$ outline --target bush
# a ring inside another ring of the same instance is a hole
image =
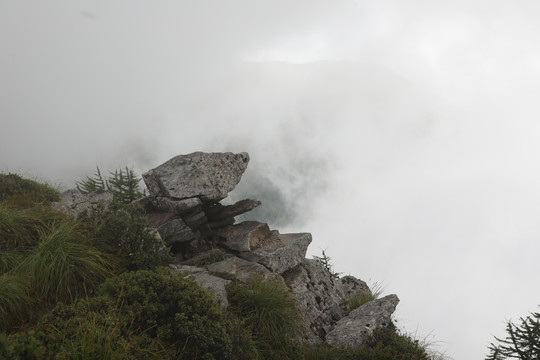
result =
[[[277,281],[268,281],[260,277],[255,277],[247,284],[233,282],[228,285],[227,289],[231,310],[238,316],[243,319],[246,325],[251,331],[261,359],[297,359],[301,358],[302,349],[298,337],[301,322],[301,318],[295,300],[284,283]]]
[[[44,184],[28,179],[23,178],[19,175],[9,173],[11,174],[0,174],[0,201],[8,204],[13,207],[31,207],[37,203],[49,204],[50,202],[59,200],[59,194],[57,190],[48,185]]]
[[[98,294],[102,297],[120,304],[122,314],[126,314],[130,323],[133,328],[143,330],[149,336],[157,338],[175,347],[177,356],[188,359],[229,359],[234,358],[233,346],[235,342],[234,333],[242,333],[241,327],[231,319],[226,316],[211,296],[193,281],[177,276],[170,275],[167,269],[158,272],[146,271],[128,272],[108,280],[99,287]],[[247,351],[240,349],[240,353]]]
[[[49,232],[41,232],[40,237],[40,242],[18,265],[14,271],[20,274],[28,276],[43,300],[55,301],[72,299],[78,295],[100,283],[112,273],[110,262],[104,254],[92,246],[85,243],[85,239],[74,222],[60,224]]]
[[[80,215],[78,219],[82,224],[95,246],[103,251],[117,256],[123,260],[123,266],[129,270],[143,270],[152,269],[160,265],[164,265],[170,256],[162,240],[151,234],[147,230],[147,219],[141,207],[112,202],[107,209],[96,207]]]

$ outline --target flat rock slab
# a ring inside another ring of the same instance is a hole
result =
[[[254,221],[248,221],[235,225],[226,227],[216,230],[216,233],[223,239],[222,244],[230,250],[241,252],[248,252],[256,249],[261,246],[264,240],[270,236],[271,232],[267,224]]]
[[[270,271],[262,265],[236,257],[231,257],[207,266],[208,270],[215,273],[223,273],[233,275],[239,280],[246,283],[255,276],[260,276],[266,280],[279,280],[283,281],[283,278],[279,275]]]
[[[52,208],[65,214],[76,218],[82,211],[87,210],[98,205],[106,207],[112,202],[113,198],[112,192],[106,191],[99,191],[86,194],[82,194],[78,189],[73,189],[63,192],[60,196],[60,201],[51,203]]]
[[[308,247],[312,240],[311,233],[281,234],[275,232],[264,240],[261,247],[254,251],[241,253],[239,256],[247,260],[261,264],[273,272],[280,274],[295,267],[303,261]]]
[[[334,328],[326,337],[327,344],[334,347],[341,347],[354,349],[364,344],[368,337],[375,329],[388,326],[391,321],[391,316],[394,312],[400,299],[395,295],[389,295],[382,298],[373,300],[350,312],[348,316],[339,320]]]
[[[198,197],[204,202],[216,202],[225,198],[228,194],[238,183],[249,162],[249,155],[245,153],[234,154],[229,152],[225,153],[211,153],[195,152],[190,154],[176,156],[163,164],[143,174],[143,179],[151,195],[155,197],[167,197],[180,200],[189,198]]]

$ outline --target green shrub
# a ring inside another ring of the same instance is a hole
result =
[[[10,331],[19,322],[27,317],[31,305],[33,301],[30,292],[30,288],[28,283],[25,279],[14,275],[4,274],[0,276],[0,331]]]
[[[59,194],[57,190],[48,185],[37,182],[33,180],[23,178],[19,175],[9,173],[11,174],[0,174],[0,201],[8,203],[12,206],[23,207],[30,207],[37,203],[43,203],[47,204],[53,201],[59,201]]]
[[[394,326],[376,329],[364,345],[355,351],[355,359],[362,360],[431,360],[424,345],[419,340],[411,338],[410,336],[401,334],[396,330]]]
[[[269,281],[259,277],[254,277],[247,285],[239,282],[233,282],[228,285],[227,290],[231,309],[239,318],[244,319],[245,324],[251,331],[260,355],[261,359],[297,359],[301,358],[302,349],[298,337],[301,322],[301,318],[295,300],[285,284],[279,281]]]
[[[97,293],[101,297],[120,304],[122,314],[128,315],[131,326],[136,329],[144,330],[148,336],[157,338],[175,347],[177,356],[188,359],[233,359],[235,339],[231,334],[242,332],[242,328],[224,313],[210,295],[193,281],[177,276],[170,275],[167,268],[158,272],[146,271],[128,272],[108,280],[101,285]],[[242,348],[237,351],[246,352]]]
[[[141,270],[152,269],[160,265],[164,265],[170,258],[168,251],[165,247],[164,242],[147,231],[147,219],[142,208],[114,202],[105,209],[101,207],[96,207],[80,215],[78,219],[82,224],[95,246],[103,251],[117,256],[123,260],[123,266],[129,270]]]
[[[110,262],[104,254],[93,246],[86,244],[83,236],[76,224],[72,223],[62,223],[48,232],[41,232],[40,243],[20,262],[15,270],[19,274],[28,276],[31,280],[32,284],[44,300],[54,301],[71,299],[98,284],[112,274]]]

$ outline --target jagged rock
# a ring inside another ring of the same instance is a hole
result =
[[[283,281],[283,278],[279,275],[270,271],[262,265],[236,257],[231,257],[207,266],[208,270],[215,273],[224,273],[234,275],[239,280],[243,282],[247,282],[255,276],[260,276],[267,280],[279,280]]]
[[[264,239],[270,236],[270,230],[267,224],[254,221],[247,221],[236,225],[230,226],[217,230],[217,234],[223,239],[222,245],[233,251],[244,252],[252,251],[260,246]]]
[[[227,308],[229,304],[227,296],[226,285],[231,281],[212,275],[205,269],[197,267],[184,265],[169,265],[171,273],[174,275],[181,274],[186,278],[193,280],[197,283],[204,289],[209,292],[223,308]]]
[[[197,240],[195,234],[189,226],[180,218],[173,218],[173,219],[156,228],[163,240],[167,246],[171,246],[180,243],[188,243],[192,241]]]
[[[312,238],[310,233],[284,234],[280,234],[276,231],[264,240],[256,250],[242,253],[238,256],[250,261],[260,263],[270,270],[278,274],[281,274],[299,264],[304,260],[307,248],[311,242]]]
[[[143,179],[151,195],[155,197],[168,197],[178,199],[198,197],[204,202],[216,202],[225,198],[228,194],[238,183],[249,162],[249,155],[245,153],[234,154],[230,153],[211,153],[195,152],[190,154],[176,156],[158,167],[143,174]]]
[[[297,301],[298,306],[303,316],[305,328],[304,337],[307,342],[311,344],[318,344],[322,342],[328,332],[333,328],[333,324],[345,315],[340,306],[343,300],[345,293],[341,285],[340,281],[334,278],[321,262],[305,258],[303,262],[289,271],[283,274],[283,277]]]
[[[334,328],[326,337],[326,343],[334,347],[342,347],[354,349],[364,344],[367,338],[375,329],[388,326],[391,321],[391,317],[399,301],[397,295],[389,295],[382,298],[373,300],[350,312],[348,316],[338,321]]]
[[[350,276],[345,276],[339,279],[339,281],[344,292],[346,300],[347,299],[354,295],[362,292],[364,293],[371,294],[371,291],[369,287],[365,282],[354,277],[349,275]]]
[[[196,208],[201,206],[202,202],[199,198],[195,197],[179,200],[172,199],[167,197],[157,197],[150,200],[154,208],[159,211],[168,212],[180,215],[191,212]]]
[[[98,191],[87,194],[82,194],[78,189],[71,189],[64,192],[60,195],[60,202],[53,202],[51,205],[54,209],[72,217],[76,217],[83,211],[98,205],[102,205],[106,208],[113,200],[113,194],[108,191]]]
[[[258,200],[249,199],[245,199],[239,201],[234,204],[225,206],[219,203],[216,204],[204,210],[207,216],[210,221],[215,221],[222,220],[234,217],[247,212],[261,205],[261,202]]]

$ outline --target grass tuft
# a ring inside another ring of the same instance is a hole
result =
[[[19,175],[9,173],[11,174],[0,174],[0,201],[5,202],[14,207],[30,207],[37,203],[41,203],[48,204],[53,201],[59,201],[59,191],[48,185],[40,183],[36,181],[24,178]]]
[[[23,278],[19,276],[7,274],[0,275],[0,331],[9,331],[15,323],[25,318],[32,303],[32,299],[28,282]]]
[[[55,301],[72,299],[84,290],[92,288],[112,274],[112,269],[106,256],[94,247],[86,244],[76,224],[72,223],[63,223],[48,232],[41,232],[40,237],[40,242],[37,247],[22,260],[15,270],[19,273],[28,275],[44,300],[51,300]]]
[[[262,359],[298,359],[302,351],[300,344],[297,340],[301,325],[301,316],[296,305],[296,301],[285,284],[279,281],[268,281],[261,277],[254,277],[248,284],[230,283],[227,289],[229,299],[233,312],[237,314],[251,330],[254,339]]]

